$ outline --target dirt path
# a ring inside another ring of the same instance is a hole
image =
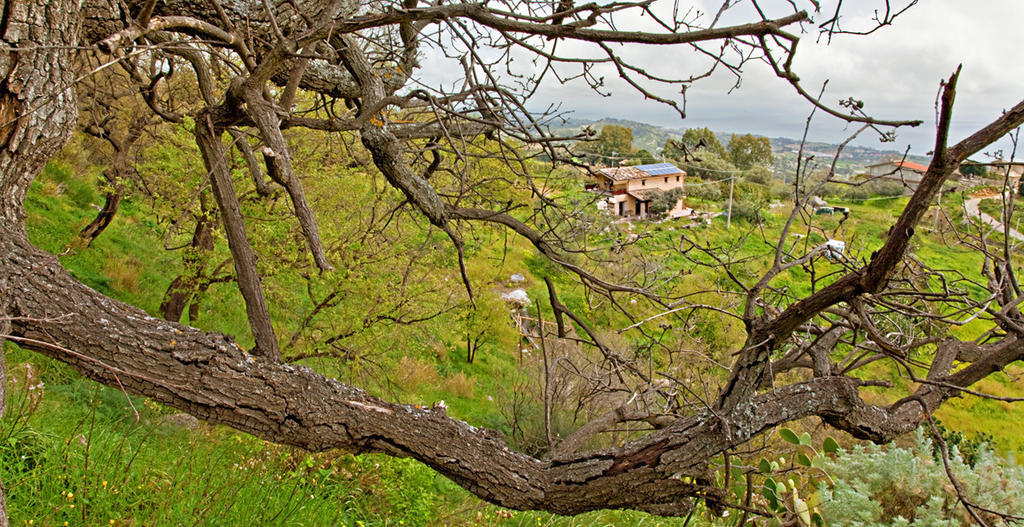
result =
[[[964,207],[967,215],[973,217],[980,219],[983,223],[991,226],[1000,232],[1004,232],[1004,226],[1000,221],[985,213],[980,210],[980,201],[985,198],[979,197],[975,197],[964,201]],[[1009,235],[1017,240],[1024,241],[1024,234],[1012,228],[1009,231]]]

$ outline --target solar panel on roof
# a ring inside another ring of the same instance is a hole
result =
[[[655,163],[657,164],[640,165],[633,167],[654,176],[678,173],[682,171],[671,163]]]

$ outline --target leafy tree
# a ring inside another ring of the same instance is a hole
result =
[[[987,176],[988,169],[985,165],[975,164],[972,162],[962,163],[960,167],[960,171],[963,176],[968,176],[983,177]]]
[[[717,183],[710,181],[702,182],[688,183],[686,187],[686,194],[690,197],[712,202],[717,202],[722,198],[723,193],[722,185],[726,186],[724,193],[728,193],[728,184]]]
[[[740,219],[758,225],[765,222],[767,218],[764,204],[760,202],[745,200],[747,199],[734,199],[731,211],[733,220]],[[728,210],[728,203],[723,201],[720,205],[723,211]]]
[[[658,190],[654,192],[649,205],[649,211],[655,215],[663,215],[672,210],[683,196],[683,189],[677,187],[666,191]]]
[[[730,139],[728,146],[729,158],[738,168],[745,170],[751,169],[756,166],[771,166],[774,160],[769,139],[765,137],[754,136],[750,134],[739,135],[733,134]]]
[[[702,154],[699,159],[687,163],[687,174],[704,180],[715,181],[725,180],[738,175],[739,171],[730,161],[711,152],[707,151]]]
[[[743,178],[749,182],[762,185],[766,185],[771,182],[773,173],[772,169],[766,166],[760,165],[751,168],[744,174]]]
[[[698,151],[705,150],[715,154],[721,157],[725,157],[726,151],[715,133],[706,127],[701,128],[692,128],[688,129],[684,132],[681,141],[689,147]]]
[[[600,157],[599,161],[611,164],[616,164],[617,160],[625,158],[633,154],[633,134],[630,128],[618,125],[605,125],[595,141],[581,143],[579,148],[585,152],[596,154]]]
[[[466,362],[473,363],[479,350],[490,344],[500,344],[503,348],[515,342],[513,330],[508,323],[509,316],[507,304],[496,294],[489,294],[477,299],[476,306],[463,306],[464,310],[460,315],[460,325],[465,328]]]
[[[662,155],[666,158],[674,160],[682,160],[687,157],[687,153],[684,149],[684,145],[676,139],[668,138],[664,144],[662,150]]]
[[[645,149],[641,149],[634,153],[634,159],[637,164],[649,164],[658,162],[658,159],[652,154]]]
[[[662,150],[664,156],[670,159],[692,161],[700,158],[709,153],[722,158],[726,157],[726,151],[715,134],[708,127],[687,129],[680,139],[667,139]]]

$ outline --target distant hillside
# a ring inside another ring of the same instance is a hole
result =
[[[641,122],[610,118],[596,120],[568,119],[563,126],[552,127],[552,132],[561,133],[576,133],[588,126],[598,132],[604,125],[619,125],[632,129],[634,137],[634,146],[639,149],[645,149],[657,156],[668,138],[679,139],[685,130],[661,127]],[[903,153],[895,150],[882,150],[859,146],[847,146],[840,157],[839,174],[850,174],[862,171],[863,167],[890,159],[902,157]],[[770,139],[772,147],[778,159],[777,171],[783,171],[795,167],[796,153],[800,147],[800,141],[796,139],[776,137]],[[819,142],[809,142],[804,145],[804,155],[814,155],[817,161],[824,163],[831,160],[839,145]],[[725,146],[733,133],[747,133],[743,131],[727,132],[715,131],[719,139]],[[930,158],[910,154],[906,159],[926,165]]]
[[[903,153],[895,150],[880,150],[868,147],[848,145],[844,148],[839,163],[856,171],[860,170],[864,167],[896,158],[902,158]],[[831,161],[839,146],[834,144],[815,142],[809,142],[804,145],[804,155],[814,155],[816,159],[822,162]],[[790,157],[795,161],[796,155],[800,148],[800,140],[777,137],[770,139],[773,151],[777,156]],[[917,155],[907,155],[907,160],[926,165],[930,162],[930,158]],[[785,156],[786,152],[792,156]]]
[[[576,133],[588,126],[598,132],[606,125],[615,125],[627,127],[633,131],[634,145],[637,149],[645,149],[657,156],[667,139],[681,137],[683,131],[670,129],[639,122],[610,118],[604,118],[599,120],[590,120],[568,119],[564,125],[557,127],[552,127],[552,132],[561,133]]]

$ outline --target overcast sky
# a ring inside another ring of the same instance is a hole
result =
[[[1024,17],[1024,0],[923,0],[888,26],[869,36],[837,36],[830,44],[816,43],[817,33],[804,33],[794,66],[808,91],[817,92],[825,80],[830,81],[823,101],[831,103],[850,96],[865,101],[865,110],[882,119],[920,119],[926,122],[916,129],[900,129],[896,143],[880,144],[876,136],[863,135],[858,144],[899,151],[909,146],[912,152],[922,154],[932,149],[935,120],[934,104],[940,81],[950,75],[959,64],[963,64],[951,137],[953,143],[1024,98],[1024,64],[1017,40]],[[666,106],[646,101],[622,83],[614,80],[614,71],[606,72],[613,96],[601,97],[575,83],[564,86],[549,82],[534,100],[534,108],[558,101],[577,118],[612,117],[642,121],[673,128],[708,127],[716,131],[753,133],[758,135],[800,137],[810,107],[789,85],[774,76],[764,63],[750,63],[744,70],[743,86],[729,94],[733,79],[727,73],[696,84],[687,91],[687,118],[683,121]],[[678,50],[654,47],[628,51],[630,57],[661,73],[689,74],[697,72],[697,61]],[[840,121],[819,113],[812,131],[812,140],[838,142],[851,132]],[[848,27],[865,27],[875,6],[884,6],[884,0],[858,0],[844,4]],[[666,90],[662,94],[679,99],[678,91]],[[784,1],[780,1],[777,14],[786,14]],[[732,16],[741,20],[744,14],[740,9]],[[721,2],[706,0],[705,4],[716,5]],[[762,0],[763,7],[773,0]]]

